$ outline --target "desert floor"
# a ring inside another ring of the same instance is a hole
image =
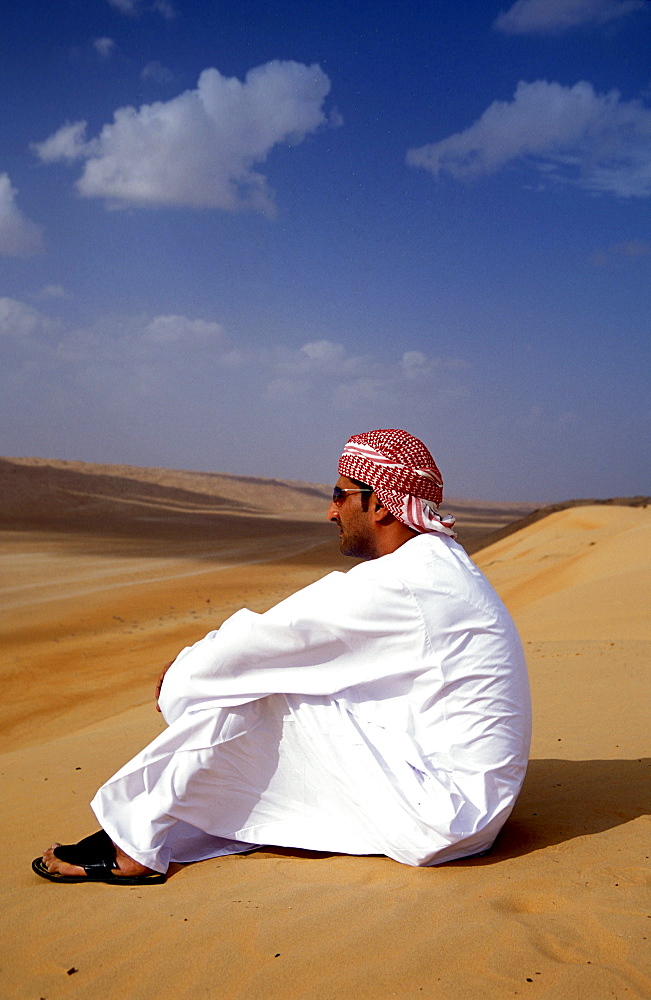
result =
[[[274,849],[178,867],[163,887],[57,886],[33,876],[29,862],[55,839],[72,842],[97,827],[88,804],[96,788],[163,726],[153,704],[153,686],[160,666],[243,604],[259,611],[322,574],[351,565],[338,554],[334,529],[321,518],[327,487],[31,460],[1,460],[0,595],[3,841],[0,982],[1,1000],[159,1000],[304,998],[308,1000],[384,1000],[389,997],[464,1000],[522,997],[553,1000],[651,998],[651,966],[649,694],[651,510],[645,506],[587,505],[554,511],[473,554],[515,616],[528,655],[534,710],[532,760],[522,796],[491,854],[430,869],[410,869],[382,857],[353,857]],[[471,550],[529,511],[521,506],[449,502],[459,516],[460,538]]]

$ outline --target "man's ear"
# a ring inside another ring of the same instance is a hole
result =
[[[378,523],[387,523],[388,521],[395,520],[394,516],[390,512],[375,496],[372,501],[375,509],[373,511],[374,520]]]

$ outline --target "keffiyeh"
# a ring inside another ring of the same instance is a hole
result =
[[[455,520],[451,515],[441,518],[436,509],[443,498],[443,481],[432,455],[420,440],[400,429],[379,429],[351,436],[346,444],[338,466],[339,474],[366,483],[373,488],[380,502],[400,521],[417,532],[437,532],[456,537],[453,527]]]

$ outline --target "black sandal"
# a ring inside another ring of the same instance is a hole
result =
[[[32,864],[32,870],[38,875],[51,881],[69,883],[98,882],[131,886],[138,885],[159,884],[165,882],[167,875],[156,872],[146,873],[134,876],[113,874],[118,868],[116,861],[116,850],[109,836],[103,829],[72,845],[58,845],[53,852],[60,860],[85,868],[86,876],[63,875],[57,872],[50,872],[43,863],[42,857],[35,858]]]

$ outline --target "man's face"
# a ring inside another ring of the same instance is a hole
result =
[[[377,543],[373,513],[375,506],[373,499],[373,494],[353,492],[345,494],[345,499],[331,503],[327,515],[328,519],[338,525],[340,533],[340,549],[343,555],[369,560],[378,557]],[[341,475],[335,484],[342,489],[358,490],[359,488],[355,482]],[[362,508],[362,497],[369,501],[367,511]]]

